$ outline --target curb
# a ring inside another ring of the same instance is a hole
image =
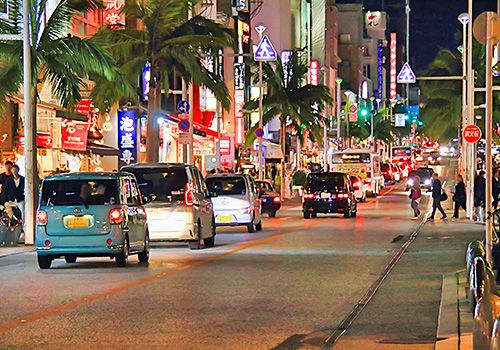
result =
[[[466,299],[466,270],[461,270],[451,274],[442,275],[441,279],[442,283],[441,296],[438,319],[438,325],[436,339],[435,350],[473,350],[472,333],[472,316],[467,310],[468,301]]]

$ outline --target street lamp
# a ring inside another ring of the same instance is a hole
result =
[[[262,128],[263,124],[263,84],[262,61],[259,61],[259,128]],[[259,160],[259,180],[263,180],[263,171],[262,167],[263,155],[263,144],[262,137],[259,137],[258,162]],[[255,28],[259,35],[259,44],[262,39],[262,35],[266,28],[264,25],[261,24],[255,27]]]
[[[340,127],[341,107],[341,88],[342,78],[338,77],[335,79],[337,86],[337,134],[337,146],[341,145],[340,144]]]

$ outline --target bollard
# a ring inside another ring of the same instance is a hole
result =
[[[473,332],[473,350],[488,350],[492,344],[491,339],[494,326],[500,314],[500,299],[497,295],[485,294],[478,302],[474,319]]]
[[[476,305],[485,295],[497,294],[497,287],[494,274],[489,265],[484,259],[480,257],[475,257],[470,269],[470,285],[469,292],[470,310],[473,314],[477,310]]]
[[[500,350],[500,317],[495,321],[492,333],[491,338],[490,350]]]
[[[473,262],[474,258],[479,257],[485,259],[486,253],[483,243],[481,241],[475,240],[477,241],[470,242],[467,249],[466,258],[466,265],[467,271],[470,271],[470,268]]]

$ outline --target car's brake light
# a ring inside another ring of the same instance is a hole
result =
[[[241,209],[240,208],[240,213],[245,214],[250,214],[252,211],[252,207],[246,207]]]
[[[192,189],[190,183],[186,183],[184,195],[184,201],[186,206],[193,206],[193,202]]]
[[[305,198],[303,199],[313,199],[315,198],[315,194],[311,193],[304,193],[303,197]]]
[[[349,194],[347,193],[340,193],[336,196],[340,199],[347,199],[349,196]]]
[[[121,209],[115,209],[117,208],[113,209],[109,212],[109,223],[112,224],[119,224],[121,223],[123,218],[122,211]]]
[[[47,225],[48,217],[47,212],[43,210],[39,210],[36,217],[37,225],[43,225],[43,226]]]
[[[280,196],[276,196],[273,198],[273,202],[275,203],[279,203],[281,202],[281,198]]]

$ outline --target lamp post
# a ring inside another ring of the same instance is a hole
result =
[[[262,61],[259,61],[259,128],[263,128],[263,80],[263,76]],[[259,180],[263,180],[263,171],[262,167],[263,157],[263,144],[262,137],[259,137],[258,161],[259,163]],[[259,35],[259,43],[262,39],[262,35],[266,28],[264,25],[259,25],[255,27],[255,28]]]
[[[467,50],[468,52],[467,43],[467,35],[466,31],[467,29],[467,25],[470,20],[468,13],[463,13],[458,16],[458,20],[462,23],[463,31],[463,43],[461,46],[462,50],[458,49],[462,54],[462,73],[463,77],[462,84],[462,119],[461,128],[459,128],[459,140],[461,140],[461,150],[460,161],[461,173],[466,175],[466,184],[469,183],[467,174],[465,174],[466,170],[467,158],[468,160],[467,153],[468,145],[466,141],[461,137],[461,130],[463,130],[468,123],[467,116],[467,83],[466,79],[467,73]]]
[[[467,86],[466,90],[467,100],[467,119],[467,125],[471,125],[475,123],[474,116],[474,84],[472,55],[473,43],[472,37],[473,35],[473,26],[469,25],[467,29],[467,39],[466,52],[467,56],[466,63],[467,70],[466,74],[467,78]],[[473,203],[474,194],[473,183],[476,173],[475,156],[476,158],[475,147],[474,143],[467,146],[467,155],[468,181],[466,185],[467,191],[466,195],[467,201],[466,205],[467,209],[467,215],[472,221],[473,217]],[[468,0],[468,10],[469,22],[472,18],[473,6],[473,0]]]
[[[337,90],[337,116],[337,146],[341,145],[340,144],[340,131],[341,103],[341,88],[342,78],[338,77],[336,78]]]

